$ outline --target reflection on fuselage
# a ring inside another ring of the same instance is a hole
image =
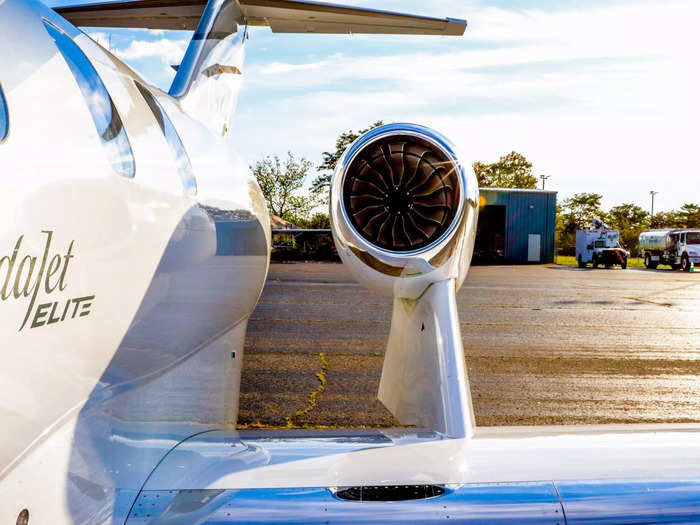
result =
[[[75,431],[70,470],[75,479],[87,479],[104,487],[130,487],[143,482],[159,459],[177,443],[195,433],[216,428],[231,428],[236,421],[245,321],[256,301],[266,274],[268,250],[264,227],[252,212],[244,209],[226,210],[195,205],[185,215],[173,233],[131,326],[80,414]],[[73,482],[67,500],[71,508],[84,509],[86,502],[81,487]]]
[[[17,520],[16,505],[30,508],[33,523],[104,523],[130,505],[155,465],[178,443],[198,432],[235,426],[245,323],[263,287],[269,254],[269,221],[263,200],[246,163],[236,153],[230,141],[213,134],[166,95],[150,88],[185,145],[198,192],[194,195],[194,180],[182,185],[179,158],[174,158],[162,129],[134,82],[143,80],[98,45],[36,0],[0,2],[0,79],[9,109],[11,131],[0,147],[0,172],[5,187],[0,196],[0,257],[10,253],[21,237],[22,257],[38,260],[30,284],[39,290],[34,307],[93,296],[89,315],[19,329],[30,305],[24,296],[1,302],[3,328],[0,421],[14,430],[0,434],[0,522]],[[112,103],[97,124],[74,73],[43,21],[47,19],[59,39],[67,39],[78,57],[92,65]],[[136,169],[133,177],[120,177],[102,141],[113,136],[109,129],[128,138]],[[50,254],[50,287],[34,285],[43,253]],[[123,126],[113,129],[114,117],[118,110]],[[60,251],[62,267],[52,262]]]
[[[244,218],[237,220],[216,220],[209,208],[197,205],[190,209],[174,232],[134,320],[101,381],[104,386],[114,385],[146,376],[186,356],[217,335],[228,330],[243,320],[253,308],[266,272],[267,245],[263,227],[255,216],[244,210],[233,212]],[[138,362],[138,367],[134,371],[132,364]]]

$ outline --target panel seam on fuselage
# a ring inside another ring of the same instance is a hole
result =
[[[127,525],[128,522],[135,505],[148,482],[160,465],[168,456],[168,455],[186,441],[192,438],[208,433],[217,431],[219,429],[210,429],[193,434],[184,438],[173,446],[170,450],[168,450],[156,464],[152,470],[147,476],[133,501],[127,514],[125,520],[124,525]]]
[[[562,512],[564,523],[566,525],[567,523],[566,513],[565,511],[564,504],[555,481],[553,479],[552,481],[552,485],[558,498],[559,502]]]

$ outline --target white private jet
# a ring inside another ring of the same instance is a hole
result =
[[[475,428],[454,296],[469,269],[478,211],[478,189],[472,170],[446,138],[419,125],[393,124],[372,130],[352,145],[340,161],[331,187],[331,215],[337,250],[358,280],[395,298],[392,324],[378,397],[408,429],[366,431],[236,432],[238,396],[246,324],[266,279],[270,247],[269,215],[255,180],[227,137],[242,76],[247,26],[268,25],[275,32],[370,33],[462,35],[467,22],[289,0],[139,0],[50,9],[37,0],[0,0],[0,301],[2,333],[0,379],[0,524],[19,524],[427,523],[447,520],[463,523],[686,523],[700,520],[700,429],[697,425],[504,428]],[[75,26],[130,27],[195,30],[169,93],[161,93]]]

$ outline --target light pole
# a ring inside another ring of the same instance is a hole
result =
[[[538,177],[542,180],[542,190],[546,189],[545,188],[545,181],[552,177],[549,175],[542,174]]]
[[[652,190],[650,191],[651,199],[651,217],[653,221],[654,213],[654,201],[655,195],[656,195],[660,192]]]

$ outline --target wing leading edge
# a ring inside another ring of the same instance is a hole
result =
[[[448,18],[443,19],[317,2],[290,0],[237,0],[236,4],[239,23],[257,26],[269,26],[273,32],[280,33],[370,34],[412,34],[458,36],[463,35],[467,25],[466,21]],[[195,30],[207,4],[206,0],[134,0],[80,5],[54,8],[58,13],[76,26]]]

